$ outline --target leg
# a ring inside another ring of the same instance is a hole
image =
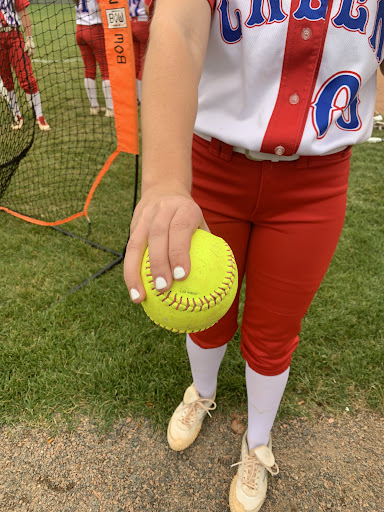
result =
[[[131,25],[132,37],[134,54],[135,64],[135,69],[136,79],[140,78],[139,77],[140,65],[140,42],[138,34],[139,30],[139,25],[138,27],[139,22],[131,20]]]
[[[194,384],[187,389],[183,401],[175,411],[170,421],[168,429],[168,441],[171,447],[176,450],[181,450],[191,445],[198,435],[203,420],[215,398],[217,374],[226,348],[226,343],[230,340],[237,328],[237,322],[239,291],[233,305],[226,315],[216,325],[205,331],[191,335],[187,337],[187,348],[190,361]],[[241,284],[245,263],[245,257],[250,231],[250,222],[238,218],[231,206],[233,202],[233,186],[232,177],[236,177],[236,173],[230,172],[224,174],[229,178],[227,183],[221,178],[221,187],[219,192],[220,204],[216,204],[211,195],[212,183],[217,184],[217,176],[222,173],[222,168],[227,166],[229,171],[230,163],[210,153],[208,149],[209,144],[203,141],[195,139],[193,155],[193,196],[203,210],[205,218],[211,230],[215,234],[224,238],[230,245],[235,255],[239,271],[239,280]],[[253,173],[253,177],[257,180],[257,173]]]
[[[141,103],[141,84],[143,68],[144,60],[147,47],[148,40],[149,34],[149,23],[144,21],[140,21],[136,22],[132,21],[131,23],[133,38],[133,42],[135,59],[136,81],[137,94],[138,102]]]
[[[14,90],[14,84],[11,67],[10,60],[10,48],[9,41],[10,33],[0,32],[0,76],[3,82],[5,87],[8,92]]]
[[[328,160],[326,165],[301,168],[299,164],[266,164],[263,179],[263,196],[253,216],[254,224],[250,240],[246,267],[247,289],[242,328],[242,351],[247,363],[247,386],[249,411],[248,426],[248,435],[243,438],[242,462],[231,487],[230,502],[232,512],[241,511],[247,502],[248,510],[259,510],[266,496],[266,471],[274,473],[274,460],[271,449],[270,432],[287,380],[292,354],[297,345],[301,322],[326,272],[337,244],[344,221],[349,164],[349,158],[346,152],[343,157],[336,156]],[[260,476],[251,482],[242,464],[247,461],[260,469],[254,471]],[[249,494],[254,485],[258,490],[249,504]]]
[[[14,89],[14,84],[9,57],[9,49],[7,43],[7,33],[0,33],[0,82],[1,94],[9,106],[13,117],[12,129],[18,129],[22,127],[23,122]]]
[[[96,74],[96,60],[90,45],[91,37],[89,27],[84,25],[77,25],[76,34],[76,41],[79,47],[82,57],[84,65],[84,83],[86,92],[90,103],[91,109],[90,111],[93,116],[99,113],[100,107],[97,99],[96,80],[95,82]]]
[[[105,101],[106,109],[106,117],[113,117],[113,102],[111,89],[110,84],[108,66],[106,54],[104,34],[103,30],[102,25],[94,25],[92,28],[92,47],[95,58],[99,66],[102,80],[102,88]]]
[[[210,349],[203,349],[201,348],[193,342],[189,335],[187,335],[186,340],[187,350],[189,358],[193,380],[195,386],[198,392],[200,397],[209,398],[216,394],[217,378],[220,365],[226,350],[226,345]]]
[[[24,40],[21,33],[13,32],[13,41],[10,56],[11,64],[14,69],[21,87],[25,92],[27,101],[34,110],[37,125],[41,131],[49,131],[50,127],[43,115],[41,102],[41,98],[36,79],[33,73],[32,65],[30,57],[23,51],[24,45]]]

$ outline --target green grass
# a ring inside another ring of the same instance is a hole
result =
[[[69,420],[86,414],[105,424],[128,415],[143,415],[163,426],[190,378],[183,336],[164,331],[148,321],[141,307],[131,304],[123,281],[121,265],[55,306],[46,309],[70,289],[111,260],[111,256],[46,228],[37,227],[2,214],[0,218],[0,248],[3,272],[0,279],[2,293],[0,335],[0,417],[2,422],[25,421],[29,422],[52,421],[58,415]],[[382,163],[383,146],[366,144],[354,149],[346,224],[331,267],[303,323],[301,342],[294,356],[291,375],[280,413],[281,417],[296,415],[339,414],[348,406],[351,412],[367,407],[383,412],[383,319],[384,260],[383,211],[384,173]],[[121,250],[127,234],[131,205],[133,158],[127,156],[126,161],[114,167],[100,185],[91,208],[94,227],[93,240]],[[219,409],[224,413],[245,410],[244,364],[239,352],[239,338],[237,334],[229,346],[219,377]]]
[[[47,228],[32,225],[0,212],[0,249],[2,268],[0,276],[0,423],[26,422],[31,424],[45,422],[52,424],[63,419],[70,423],[83,415],[89,415],[105,426],[119,418],[131,415],[144,416],[163,427],[191,379],[183,336],[167,332],[151,323],[140,306],[131,304],[123,279],[121,265],[60,302],[71,289],[112,260],[113,256]],[[280,410],[280,418],[305,415],[342,414],[347,406],[353,412],[366,407],[384,413],[384,346],[383,321],[384,299],[384,145],[364,144],[354,149],[353,154],[346,224],[332,264],[303,323],[300,344],[294,355],[290,379]],[[117,159],[97,190],[89,211],[93,227],[91,240],[120,251],[127,238],[133,197],[134,156],[122,155]],[[221,413],[244,412],[246,408],[244,365],[239,349],[240,340],[238,333],[230,344],[219,375],[218,406]],[[80,219],[63,227],[84,236],[87,232],[87,220]],[[80,86],[72,99],[85,120],[84,92]],[[76,49],[66,50],[56,42],[47,42],[58,55],[72,56]],[[46,94],[46,112],[55,112],[55,100]],[[41,155],[42,147],[37,144],[34,148],[36,158]],[[92,158],[92,145],[83,157]]]

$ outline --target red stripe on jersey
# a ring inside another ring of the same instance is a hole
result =
[[[260,152],[282,154],[289,156],[296,153],[302,138],[320,65],[332,7],[332,0],[328,0],[327,10],[325,20],[310,21],[305,19],[299,20],[295,19],[293,14],[299,6],[301,0],[292,0],[280,86],[276,103],[265,134]],[[282,151],[274,151],[279,147]]]

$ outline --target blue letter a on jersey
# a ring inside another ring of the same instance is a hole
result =
[[[358,93],[361,81],[359,76],[352,72],[346,72],[344,71],[333,76],[321,87],[312,106],[312,115],[313,123],[317,133],[317,138],[321,139],[325,136],[329,128],[335,117],[337,118],[336,123],[339,129],[357,131],[361,126],[361,122],[358,113],[358,103],[359,105]]]

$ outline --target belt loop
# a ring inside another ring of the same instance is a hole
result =
[[[233,150],[233,146],[227,144],[223,142],[222,141],[220,156],[223,160],[230,161],[231,161],[232,157]]]
[[[212,154],[224,160],[229,161],[232,159],[233,146],[227,144],[215,138],[212,138],[210,143],[209,150]]]
[[[221,141],[217,140],[219,139],[212,138],[209,145],[209,152],[216,156],[220,156],[220,151]]]
[[[221,146],[221,141],[212,137],[211,141],[209,144],[209,152],[216,156],[220,156]]]

